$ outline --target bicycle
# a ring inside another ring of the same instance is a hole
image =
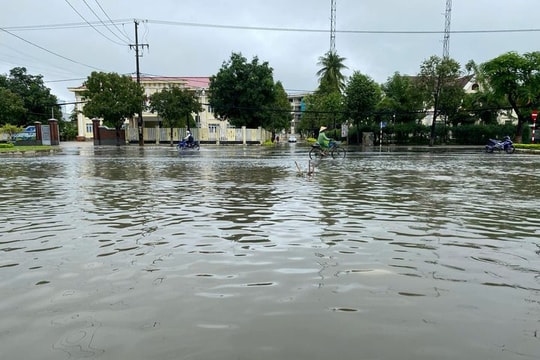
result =
[[[329,148],[327,149],[322,148],[320,144],[317,142],[313,144],[310,151],[309,150],[309,155],[310,159],[321,159],[329,154],[332,158],[336,159],[345,158],[346,154],[346,150],[340,147],[340,142],[334,141],[329,142]]]

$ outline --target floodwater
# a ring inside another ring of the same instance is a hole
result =
[[[0,156],[0,359],[55,359],[323,360],[540,359],[540,221],[538,209],[540,156],[524,154],[483,154],[482,149],[350,152],[344,160],[323,159],[309,177],[307,149],[300,144],[282,144],[276,147],[203,146],[200,151],[179,155],[167,146],[94,148],[90,143],[67,143],[58,155]]]

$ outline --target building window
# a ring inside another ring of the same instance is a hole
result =
[[[93,125],[91,123],[87,123],[86,126],[86,132],[88,133],[92,133],[93,131]]]
[[[217,131],[218,125],[214,124],[210,124],[208,125],[209,131],[209,133],[216,133]]]

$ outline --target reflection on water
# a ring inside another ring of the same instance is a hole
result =
[[[540,157],[521,154],[483,154],[479,151],[392,153],[351,152],[345,160],[325,159],[317,165],[315,177],[299,176],[295,163],[307,168],[307,149],[296,143],[271,149],[256,147],[203,147],[199,153],[178,154],[168,147],[93,148],[87,144],[68,144],[62,154],[31,157],[3,157],[0,187],[0,272],[1,308],[0,345],[6,359],[384,359],[536,359],[540,350],[540,222],[537,209]]]

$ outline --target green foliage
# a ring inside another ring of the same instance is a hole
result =
[[[85,89],[83,93],[83,100],[87,101],[83,108],[84,115],[89,118],[102,118],[105,125],[119,130],[124,123],[125,119],[130,118],[142,108],[144,90],[140,85],[135,82],[128,76],[124,76],[114,73],[93,72],[84,83]]]
[[[76,139],[77,135],[77,127],[76,122],[71,122],[60,120],[62,121],[58,121],[60,140],[63,141],[71,141]]]
[[[343,112],[343,96],[337,91],[329,93],[316,93],[307,95],[304,99],[304,101],[306,108],[298,127],[299,130],[312,136],[316,136],[320,126],[325,126],[331,129],[338,126],[344,121]]]
[[[171,147],[173,144],[173,128],[183,126],[190,127],[190,123],[194,123],[192,112],[198,112],[202,111],[202,107],[195,93],[185,88],[181,88],[176,86],[169,89],[165,89],[150,96],[150,109],[152,113],[157,112],[161,118],[165,127],[170,128],[170,135]]]
[[[286,91],[284,89],[282,84],[279,80],[274,87],[275,100],[271,110],[268,117],[264,121],[262,125],[264,128],[272,131],[273,134],[284,129],[288,129],[290,125],[292,119],[291,108]]]
[[[345,113],[348,118],[352,119],[357,126],[362,122],[370,123],[369,120],[377,105],[381,101],[382,93],[380,86],[368,76],[355,71],[349,80],[345,89],[344,106]]]
[[[0,143],[0,149],[13,149],[15,145],[12,143]]]
[[[507,135],[511,137],[515,135],[516,128],[515,125],[508,124],[502,125],[491,124],[489,125],[467,125],[457,126],[450,129],[452,133],[455,143],[462,145],[482,145],[486,144],[488,140],[493,138],[500,139]]]
[[[386,83],[382,85],[382,89],[384,96],[377,106],[378,111],[392,116],[392,122],[397,123],[415,123],[424,116],[424,112],[420,111],[424,106],[424,99],[421,92],[418,88],[418,83],[414,81],[410,76],[404,76],[396,72],[393,76],[388,79]],[[382,121],[388,121],[391,119],[387,117]]]
[[[17,119],[21,119],[24,117],[26,110],[24,106],[24,103],[21,97],[10,90],[9,89],[0,87],[0,124],[7,124],[13,122],[21,122]]]
[[[24,131],[24,128],[19,126],[9,124],[5,124],[1,127],[0,128],[0,133],[9,135],[8,136],[8,142],[11,142],[11,139],[12,135],[19,133]]]
[[[194,112],[198,112],[202,111],[202,106],[194,92],[184,88],[176,87],[176,86],[169,89],[165,89],[150,96],[150,105],[149,107],[151,112],[157,112],[166,127],[184,126],[188,126],[186,119]]]
[[[464,94],[463,86],[459,80],[461,75],[459,63],[451,58],[441,58],[437,56],[432,56],[423,62],[420,68],[420,72],[418,77],[419,87],[427,104],[434,107],[434,116],[431,128],[430,143],[432,146],[435,140],[436,120],[440,112],[450,117],[457,113]]]
[[[429,141],[430,130],[428,126],[421,124],[413,122],[407,122],[405,123],[398,123],[389,125],[383,129],[388,138],[392,138],[396,144],[403,145],[414,145],[427,144]]]
[[[344,64],[345,58],[341,57],[334,51],[328,51],[325,55],[320,57],[317,65],[322,66],[320,70],[316,73],[319,78],[319,87],[318,92],[322,94],[336,92],[341,93],[345,88],[345,82],[346,78],[341,71],[348,69]]]
[[[518,121],[515,138],[517,142],[521,142],[524,130],[524,125],[530,117],[531,112],[533,108],[537,108],[540,104],[540,52],[533,52],[520,55],[515,52],[508,52],[482,64],[480,69],[495,96],[504,97],[508,102],[518,117]]]
[[[216,115],[228,119],[231,124],[238,127],[244,126],[254,128],[261,126],[269,116],[269,112],[275,104],[275,86],[273,78],[273,70],[266,61],[260,64],[258,58],[254,57],[250,63],[239,53],[233,53],[229,61],[223,63],[218,73],[210,78],[209,94],[209,102]]]
[[[25,67],[16,67],[11,69],[9,75],[0,75],[0,124],[10,123],[21,126],[30,125],[37,121],[46,122],[52,115],[56,118],[61,118],[61,110],[56,96],[52,95],[49,88],[45,87],[42,75],[28,75]]]

